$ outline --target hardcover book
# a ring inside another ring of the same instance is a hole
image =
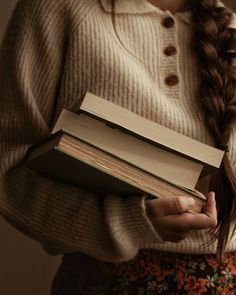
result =
[[[197,205],[193,212],[200,212],[206,197],[194,189],[200,176],[210,173],[219,167],[225,152],[192,139],[142,117],[100,97],[88,93],[80,99],[78,114],[63,109],[53,129],[51,137],[45,142],[31,148],[28,152],[26,158],[27,165],[47,175],[68,183],[72,183],[85,189],[99,193],[114,193],[126,196],[143,193],[156,197],[163,197],[176,195],[191,196],[195,198]]]

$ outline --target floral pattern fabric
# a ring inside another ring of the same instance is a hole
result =
[[[186,294],[193,295],[201,295],[205,294],[218,295],[232,295],[236,294],[236,252],[225,255],[225,262],[222,267],[217,263],[215,255],[191,255],[160,252],[153,250],[141,250],[135,259],[130,261],[116,264],[103,262],[82,254],[73,254],[65,255],[62,263],[55,278],[52,288],[51,295],[145,295],[154,295],[158,294],[165,295],[182,295]]]

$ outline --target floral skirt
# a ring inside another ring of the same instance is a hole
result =
[[[153,250],[141,250],[135,259],[127,262],[117,263],[109,263],[103,262],[82,254],[68,254],[63,257],[62,263],[57,273],[52,286],[51,295],[133,295],[153,295],[155,294],[178,295],[191,294],[189,295],[212,294],[224,294],[222,295],[236,294],[236,252],[227,254],[225,258],[225,262],[224,266],[219,266],[214,255],[191,255],[160,252]]]

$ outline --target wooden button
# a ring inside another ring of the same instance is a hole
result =
[[[172,56],[176,54],[177,50],[174,46],[169,46],[164,49],[164,54],[167,56]]]
[[[175,75],[169,75],[169,76],[165,78],[165,84],[168,86],[176,86],[178,84],[179,80],[177,76]]]
[[[162,24],[165,28],[169,28],[168,29],[173,27],[175,23],[174,19],[171,17],[167,17],[162,20]]]

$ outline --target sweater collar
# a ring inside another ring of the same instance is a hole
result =
[[[172,15],[170,11],[163,11],[157,7],[145,0],[117,0],[116,3],[116,13],[119,14],[147,14],[154,13],[160,15],[158,16],[163,16],[167,14],[168,12],[171,16]],[[179,12],[175,13],[175,17],[180,17],[184,22],[190,25],[191,23],[191,13],[192,12],[189,11],[185,12]],[[111,1],[109,0],[100,0],[100,2],[102,6],[105,11],[110,13],[112,12],[111,5]],[[233,18],[230,25],[228,26],[231,28],[236,29],[236,15],[234,14]],[[218,1],[217,6],[224,6],[224,4],[220,1]]]
[[[148,2],[144,0],[117,0],[116,3],[116,7],[115,9],[117,14],[143,14],[155,12],[161,12],[161,10]],[[104,10],[110,13],[112,12],[111,5],[111,1],[109,0],[100,0],[102,6]]]
[[[167,13],[173,16],[173,14],[169,11],[163,11],[157,7],[145,0],[117,0],[116,2],[116,6],[115,8],[116,14],[151,14],[153,13],[159,15],[160,17],[164,17]],[[191,12],[178,12],[174,15],[180,17],[184,21],[188,23],[189,25],[191,22]],[[111,13],[112,11],[111,5],[111,1],[109,0],[100,0],[101,4],[103,8],[106,12]]]

